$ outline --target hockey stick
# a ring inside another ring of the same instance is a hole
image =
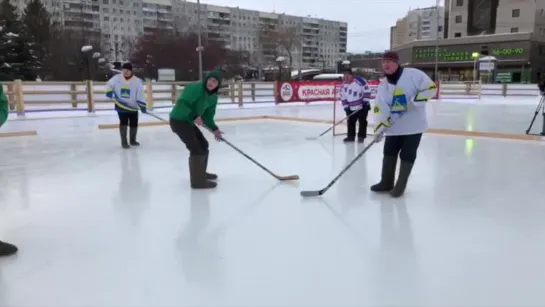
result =
[[[319,135],[315,137],[307,137],[306,140],[316,140],[330,131],[335,127],[343,122],[361,110],[362,109],[359,109],[342,119],[335,123],[330,127]]]
[[[282,181],[299,180],[299,175],[280,176],[274,173],[261,164],[251,157],[234,145],[225,139],[224,137],[219,138],[233,149],[255,164],[263,170],[278,180]],[[150,112],[145,113],[163,122],[168,123],[168,121]],[[207,130],[211,131],[208,127]]]
[[[303,197],[313,197],[320,196],[324,194],[337,182],[339,178],[341,178],[344,173],[349,170],[352,165],[364,155],[376,142],[376,140],[374,140],[366,146],[356,157],[352,159],[348,165],[324,188],[320,190],[316,190],[312,191],[313,190],[305,191],[301,191],[300,194]]]
[[[320,196],[326,193],[347,170],[359,159],[364,155],[369,148],[377,142],[374,138],[373,141],[369,144],[350,162],[332,181],[324,188],[320,190],[308,191],[301,191],[300,194],[303,197],[313,197]],[[394,125],[396,121],[404,115],[402,114],[390,122],[390,127]],[[395,93],[395,90],[397,87],[394,90]]]

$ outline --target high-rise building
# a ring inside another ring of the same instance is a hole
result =
[[[255,11],[234,7],[225,7],[201,4],[200,11],[201,29],[206,39],[223,41],[232,50],[246,51],[257,64],[267,65],[275,62],[273,49],[279,46],[267,46],[260,41],[260,29],[264,27],[271,29],[280,29],[285,26],[293,29],[301,46],[290,50],[280,50],[285,57],[291,55],[293,67],[333,67],[338,59],[344,57],[347,50],[347,23],[321,19]],[[67,28],[84,31],[88,36],[100,35],[104,46],[102,46],[105,53],[110,52],[109,57],[114,60],[125,60],[129,42],[144,34],[157,29],[171,30],[176,29],[181,31],[197,29],[197,14],[199,10],[197,3],[183,0],[43,0],[48,10],[52,13],[53,19],[60,22]],[[12,0],[22,10],[27,0]]]
[[[395,45],[395,37],[391,38],[402,62],[424,70],[435,78],[453,81],[464,81],[473,80],[477,77],[487,82],[534,82],[545,78],[545,0],[445,0],[444,27],[444,39],[438,40],[422,38]],[[477,62],[483,59],[494,62],[485,70],[476,72]]]
[[[443,38],[444,7],[429,7],[409,11],[407,15],[397,21],[395,26],[391,30],[391,49],[415,40]]]
[[[449,16],[448,23],[448,38],[454,38],[490,34],[529,33],[535,33],[539,40],[545,40],[545,1],[527,0],[446,0],[445,6]]]

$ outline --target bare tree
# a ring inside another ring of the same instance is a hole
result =
[[[139,38],[134,36],[124,36],[121,43],[123,54],[126,59],[132,59],[136,51],[135,48]]]
[[[288,55],[290,72],[293,66],[293,52],[301,48],[301,40],[296,31],[296,27],[289,27],[285,26],[279,27],[272,27],[261,27],[259,34],[259,38],[261,46],[263,52],[268,52],[276,58],[284,54]]]
[[[155,66],[159,68],[172,68],[176,70],[176,76],[178,80],[196,80],[199,78],[198,73],[198,56],[195,50],[197,44],[197,36],[193,33],[170,32],[161,30],[155,33],[151,33],[140,37],[135,45],[134,53],[131,59],[137,66],[144,67],[147,59],[152,58]],[[205,41],[203,55],[203,66],[205,70],[213,69],[224,64],[227,54],[227,50],[223,44],[213,41]]]
[[[72,31],[64,28],[59,24],[52,24],[51,37],[48,47],[49,55],[46,62],[44,63],[49,75],[52,80],[62,80],[69,81],[82,80],[86,67],[84,58],[80,48],[82,48],[81,41],[84,40],[90,45],[94,47],[96,52],[101,52],[100,48],[101,44],[99,36],[81,38],[81,32],[77,30]]]

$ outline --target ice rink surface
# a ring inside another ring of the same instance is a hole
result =
[[[75,122],[73,131],[60,130],[51,119],[38,137],[0,139],[2,158],[0,162],[0,239],[15,243],[21,248],[19,256],[0,260],[0,307],[92,307],[171,307],[227,306],[254,307],[451,306],[545,306],[545,207],[542,196],[545,183],[545,147],[544,143],[425,134],[405,197],[397,200],[369,193],[369,186],[379,181],[383,144],[374,147],[322,198],[300,199],[300,189],[322,189],[364,145],[342,143],[342,137],[325,136],[320,141],[306,141],[305,137],[319,135],[328,125],[269,120],[221,123],[226,138],[279,175],[299,174],[300,183],[279,183],[232,149],[209,138],[211,146],[210,170],[221,176],[215,191],[192,191],[189,187],[187,151],[167,126],[140,128],[141,149],[120,150],[118,130],[93,130],[79,119],[60,119]]]

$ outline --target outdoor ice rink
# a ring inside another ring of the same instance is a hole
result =
[[[330,105],[238,108],[218,110],[219,124],[228,140],[279,175],[299,174],[300,182],[280,183],[224,144],[215,142],[208,133],[211,146],[210,170],[220,176],[216,191],[192,191],[189,187],[187,152],[169,127],[148,116],[141,114],[140,148],[121,151],[115,116],[105,111],[94,116],[69,114],[47,115],[28,113],[26,120],[12,118],[0,132],[37,131],[37,136],[0,138],[0,239],[19,245],[20,255],[0,260],[0,306],[5,307],[150,307],[190,307],[211,306],[226,307],[389,306],[418,307],[545,306],[545,204],[542,196],[545,185],[545,144],[540,137],[524,136],[539,98],[518,101],[500,98],[476,103],[439,101],[429,105],[430,132],[424,136],[418,158],[404,198],[394,200],[386,196],[370,194],[369,187],[380,179],[382,144],[372,147],[336,185],[321,198],[302,199],[298,193],[303,189],[321,190],[366,144],[343,144],[341,136],[326,135],[316,142],[304,139],[324,132],[332,118]],[[541,115],[536,122],[534,132],[541,130]],[[166,118],[167,110],[156,112]]]

